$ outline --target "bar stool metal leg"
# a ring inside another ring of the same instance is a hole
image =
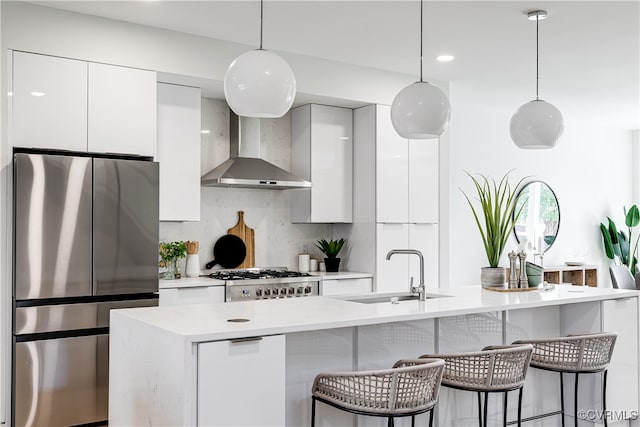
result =
[[[429,418],[429,427],[433,427],[434,413],[434,408],[433,408],[428,412],[430,413]]]
[[[606,408],[606,394],[607,378],[608,370],[604,370],[603,388],[602,395],[603,406],[604,422],[605,427],[608,427],[607,406]]]
[[[488,398],[488,392],[485,392],[484,395],[484,427],[488,426],[487,425],[487,416]]]
[[[315,427],[315,417],[316,405],[316,401],[315,397],[312,397],[312,406],[311,423],[311,427]]]
[[[503,405],[503,427],[506,427],[507,425],[507,418],[508,398],[508,392],[504,392]]]
[[[411,418],[411,427],[415,427],[415,415],[412,415]]]
[[[518,405],[518,427],[521,427],[522,421],[522,400],[523,392],[523,388],[522,386],[519,390]]]
[[[561,417],[562,427],[565,427],[565,419],[564,400],[564,395],[563,378],[563,374],[564,373],[560,372],[560,390],[561,410]]]
[[[483,427],[482,420],[482,409],[481,396],[481,392],[477,392],[478,402],[478,422],[479,427]]]
[[[577,372],[575,375],[574,396],[574,427],[578,427],[578,383],[579,375]]]

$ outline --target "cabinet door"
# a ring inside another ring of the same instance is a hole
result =
[[[409,167],[408,174],[409,197],[408,195],[409,211],[409,223],[438,223],[438,216],[439,184],[438,139],[432,139],[430,140],[409,140],[408,145],[408,161]]]
[[[408,141],[398,135],[392,125],[390,117],[390,107],[384,106],[377,106],[376,116],[376,202],[377,222],[392,222],[399,223],[408,222]]]
[[[424,260],[424,269],[425,285],[429,287],[439,287],[439,282],[438,231],[438,224],[410,224],[408,227],[408,233],[409,247],[418,250],[423,254]],[[409,276],[414,278],[414,284],[419,283],[420,272],[419,265],[419,258],[411,255],[409,267]]]
[[[638,412],[638,365],[639,361],[638,354],[638,330],[639,326],[638,315],[638,298],[633,298],[619,299],[602,301],[602,332],[618,332],[618,334],[609,369],[607,389],[607,408],[620,408],[627,411],[627,416],[631,416],[631,411]]]
[[[91,152],[133,154],[151,156],[155,155],[156,113],[156,72],[94,63],[89,63],[88,82],[88,149]]]
[[[320,294],[324,296],[337,295],[354,295],[372,293],[372,278],[356,278],[354,279],[339,279],[323,280],[320,282],[321,290]]]
[[[202,426],[285,426],[285,337],[281,335],[263,337],[256,337],[250,340],[239,341],[230,340],[198,344],[197,411],[197,425]]]
[[[201,103],[200,88],[158,83],[157,88],[157,126],[158,124],[156,159],[159,163],[160,193],[160,221],[200,221],[200,141]]]
[[[13,52],[13,95],[9,100],[13,102],[12,125],[12,145],[18,147],[41,148],[80,151],[87,151],[87,62],[20,52]]]
[[[312,183],[311,194],[311,222],[343,223],[351,223],[352,217],[352,110],[347,108],[312,105],[311,114],[311,179]]]
[[[221,303],[225,302],[225,290],[224,286],[197,286],[199,287],[177,288],[167,288],[159,290],[159,305],[162,306],[176,305],[193,304],[206,304]]]
[[[377,224],[376,229],[377,238],[376,247],[376,292],[408,292],[409,288],[409,278],[408,274],[409,264],[409,256],[402,254],[393,255],[390,260],[386,260],[387,253],[392,249],[405,249],[409,247],[408,234],[408,224]]]

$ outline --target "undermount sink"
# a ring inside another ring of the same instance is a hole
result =
[[[405,294],[403,295],[385,295],[367,298],[357,298],[351,299],[348,301],[366,304],[387,303],[398,303],[402,301],[406,301],[419,300],[419,295],[414,295]],[[446,296],[440,295],[433,295],[427,294],[426,299],[431,299],[444,297]]]

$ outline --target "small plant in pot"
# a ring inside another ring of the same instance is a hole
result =
[[[328,241],[324,239],[318,240],[315,246],[327,256],[324,259],[326,270],[328,272],[336,272],[339,270],[340,258],[336,258],[338,254],[347,240],[341,237],[339,240],[330,240]]]
[[[187,253],[186,243],[183,241],[175,241],[173,242],[160,242],[159,249],[159,253],[161,260],[161,266],[165,268],[165,272],[162,279],[169,280],[181,277],[178,267],[177,260],[186,257]]]
[[[509,175],[511,171],[506,173],[499,182],[478,173],[479,179],[464,171],[473,181],[477,194],[477,198],[480,203],[480,209],[476,208],[466,193],[462,191],[472,211],[477,226],[481,235],[489,266],[481,269],[481,285],[486,286],[502,286],[506,280],[504,267],[499,267],[498,264],[512,230],[526,203],[521,204],[516,209],[516,191],[527,177],[523,178],[512,188],[509,182]]]

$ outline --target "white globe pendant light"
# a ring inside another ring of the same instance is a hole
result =
[[[526,149],[544,149],[553,148],[557,143],[564,130],[564,120],[560,111],[553,105],[543,100],[539,99],[539,72],[538,25],[539,21],[547,17],[547,12],[542,10],[537,10],[527,13],[528,19],[536,21],[536,99],[529,102],[519,107],[513,115],[510,122],[510,135],[512,140],[519,148]]]
[[[421,0],[420,6],[420,80],[402,89],[396,96],[391,107],[391,120],[394,128],[401,137],[409,139],[429,139],[439,137],[448,127],[451,109],[449,100],[444,92],[439,88],[423,80],[423,45],[422,41],[423,31],[423,1]]]
[[[224,91],[227,102],[232,110],[239,116],[266,118],[278,118],[287,113],[293,103],[296,92],[296,83],[294,73],[286,61],[274,53],[262,49],[263,17],[263,0],[260,1],[260,44],[259,49],[247,52],[237,57],[230,65],[224,77]]]

